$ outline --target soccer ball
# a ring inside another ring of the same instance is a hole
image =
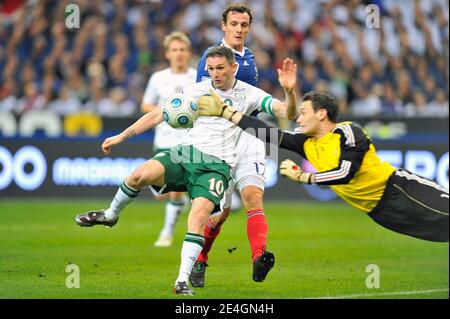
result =
[[[192,128],[195,121],[198,117],[198,106],[195,100],[191,97],[185,94],[179,93],[173,95],[166,100],[163,106],[163,115],[164,121],[168,123],[171,127],[177,129],[181,129]]]

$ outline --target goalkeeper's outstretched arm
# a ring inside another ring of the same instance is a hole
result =
[[[265,122],[248,116],[225,104],[217,94],[212,90],[210,90],[210,95],[200,97],[198,101],[199,109],[199,114],[203,116],[213,116],[222,117],[232,122],[245,130],[252,127],[255,130],[249,130],[250,134],[254,135],[264,141],[269,143],[276,144],[280,147],[293,151],[305,157],[303,149],[303,145],[307,138],[305,135],[300,133],[296,134],[291,132],[283,131],[275,127],[268,126]]]
[[[304,134],[280,130],[279,128],[273,127],[268,125],[264,122],[256,118],[248,116],[239,112],[232,118],[232,122],[239,126],[244,130],[248,130],[246,129],[251,128],[255,129],[247,131],[260,139],[268,143],[275,144],[282,148],[295,152],[299,154],[305,158],[304,150],[303,149],[303,145],[307,138]]]

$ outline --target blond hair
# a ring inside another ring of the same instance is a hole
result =
[[[189,39],[183,32],[179,31],[174,31],[164,37],[163,45],[166,51],[168,50],[169,46],[172,41],[177,40],[183,42],[187,45],[190,50],[191,48],[191,42]]]

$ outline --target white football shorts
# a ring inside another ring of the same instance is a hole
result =
[[[233,179],[231,180],[220,205],[222,210],[231,207],[231,199],[233,192],[237,189],[241,192],[246,186],[254,186],[259,188],[264,191],[266,178],[265,177],[266,162],[265,157],[265,146],[263,142],[252,136],[251,139],[245,139],[245,142],[240,140],[238,144],[238,149],[242,150],[238,154],[237,163],[232,172]]]

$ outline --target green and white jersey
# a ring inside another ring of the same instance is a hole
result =
[[[195,83],[196,79],[196,70],[190,67],[186,73],[173,73],[169,67],[165,69],[154,73],[150,78],[143,97],[143,103],[150,103],[162,107],[164,102],[173,94],[180,93],[185,86]],[[183,139],[186,134],[186,130],[175,129],[169,126],[165,121],[155,127],[154,147],[162,149],[169,148],[177,145]]]
[[[243,131],[233,123],[229,121],[219,117],[200,116],[195,122],[193,128],[189,129],[186,139],[183,142],[184,145],[192,145],[197,149],[206,154],[214,156],[224,161],[233,168],[236,165],[238,152],[237,144]],[[271,95],[260,89],[239,80],[236,80],[233,88],[227,91],[222,91],[216,88],[215,91],[223,100],[227,104],[233,107],[244,114],[249,115],[256,111],[264,111],[272,114],[272,108],[273,100]],[[211,81],[202,81],[184,88],[182,92],[196,99],[209,94],[209,90],[214,88]]]

